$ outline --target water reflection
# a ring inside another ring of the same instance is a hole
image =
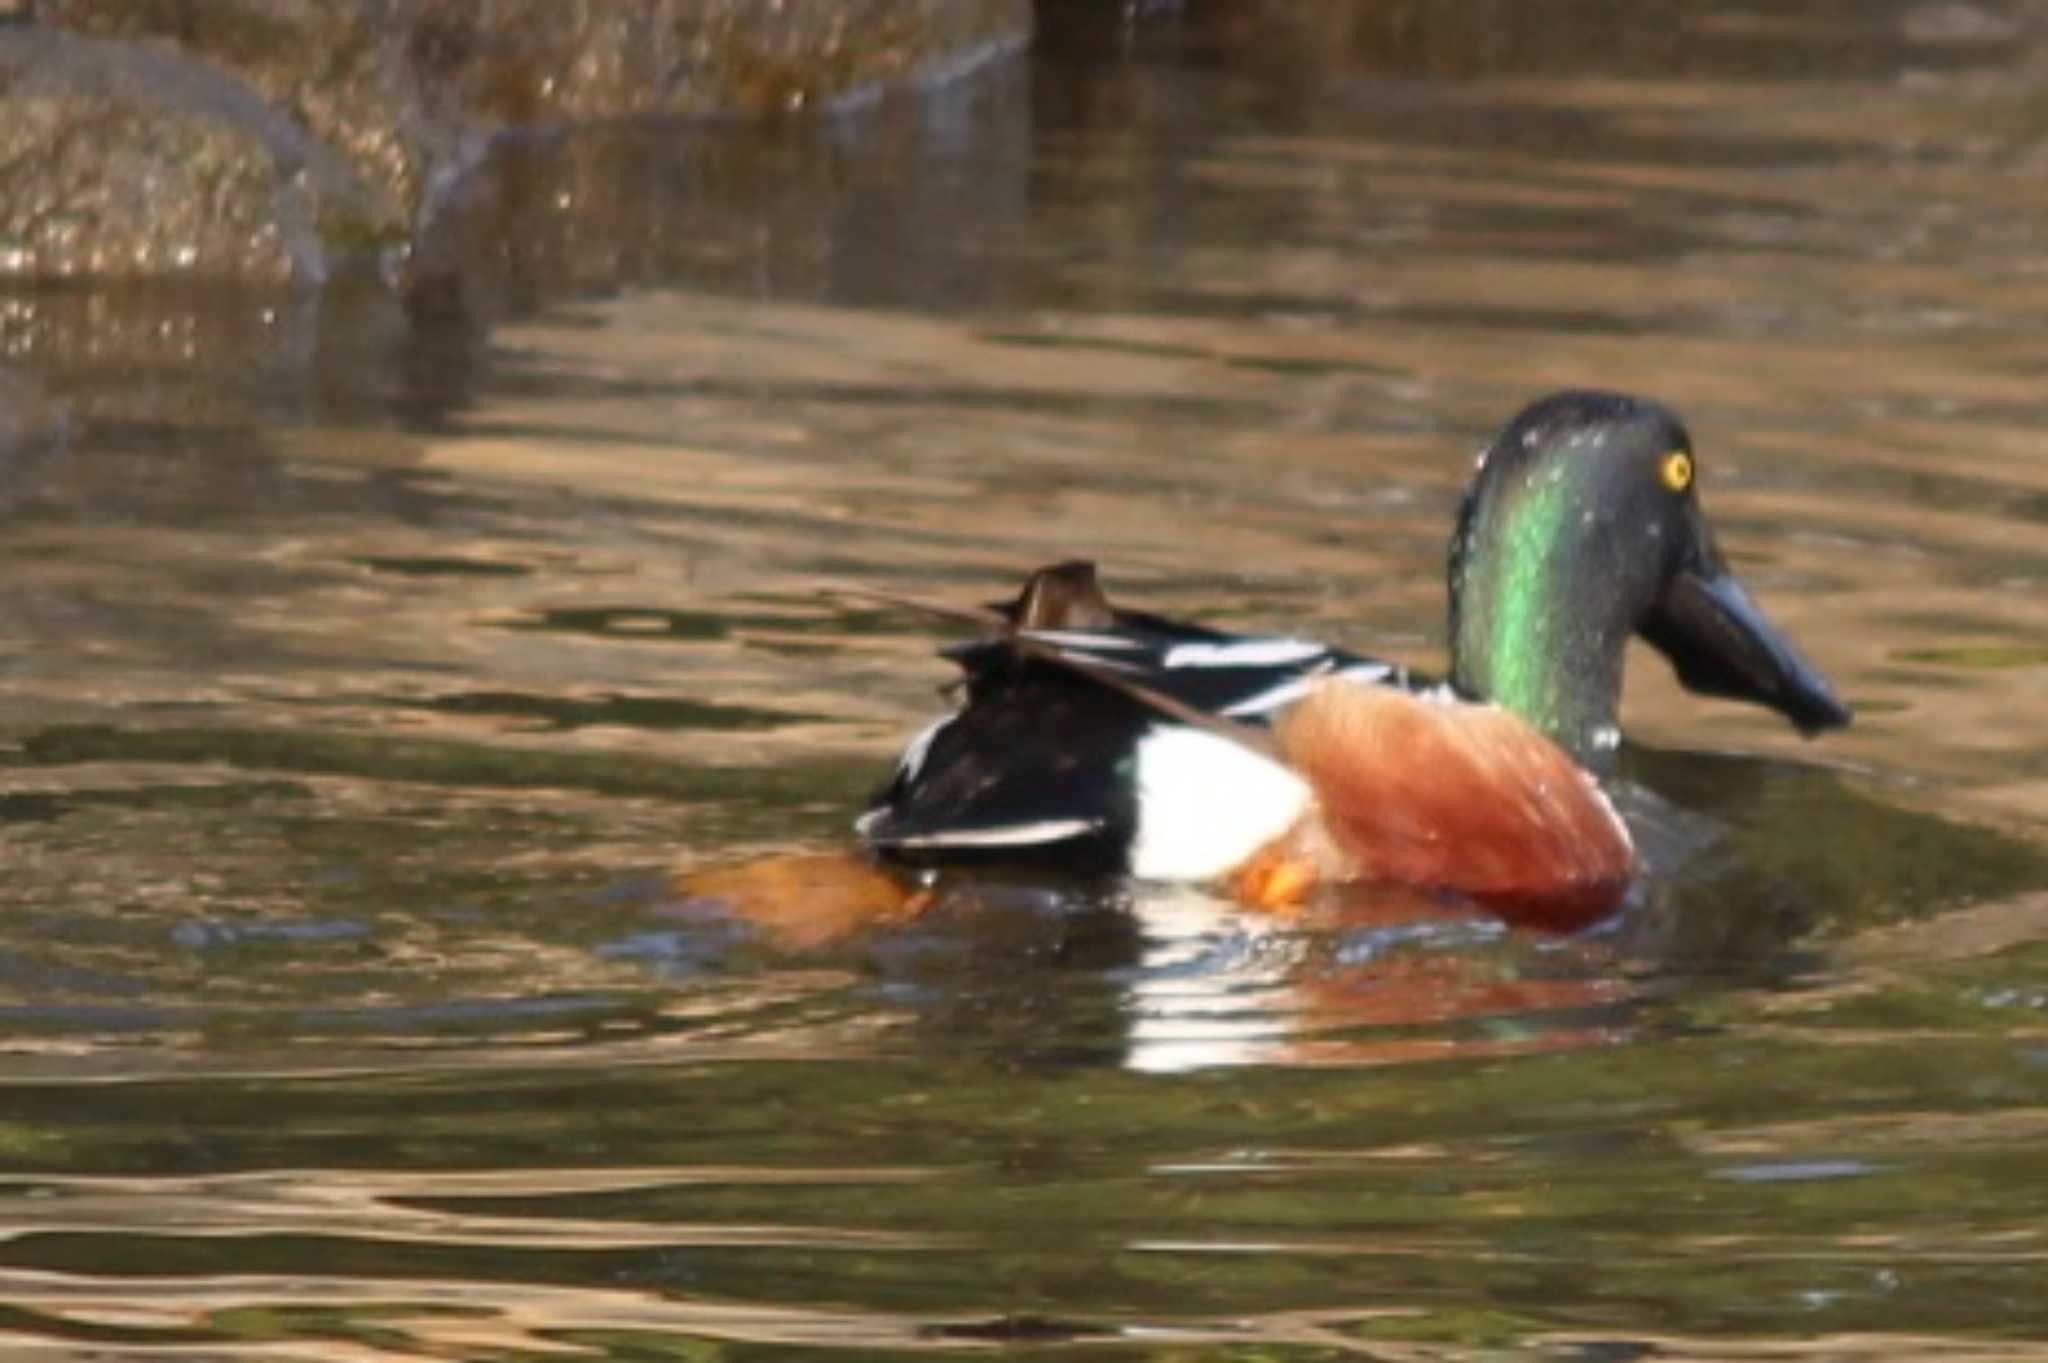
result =
[[[445,294],[284,300],[66,289],[0,304],[0,350],[75,407],[71,436],[5,462],[0,1056],[2,1332],[40,1355],[477,1356],[571,1348],[602,1356],[1038,1348],[1115,1357],[2027,1356],[2042,1316],[2043,856],[2048,478],[2036,327],[2047,255],[2028,179],[2044,130],[2031,4],[1695,7],[1048,5],[1042,53],[995,79],[829,125],[622,130],[519,147],[444,230]],[[1091,554],[1131,603],[1440,666],[1443,545],[1471,449],[1531,393],[1585,382],[1657,394],[1689,418],[1722,543],[1761,600],[1850,693],[1859,727],[1809,748],[1763,717],[1680,694],[1647,656],[1632,667],[1625,799],[1657,874],[1619,919],[1575,939],[1512,933],[1453,904],[1362,899],[1302,920],[1259,919],[1191,891],[969,884],[912,915],[792,940],[677,891],[675,876],[843,846],[845,820],[948,675],[923,623],[820,595],[823,579],[964,601],[1001,595],[1034,563]]]

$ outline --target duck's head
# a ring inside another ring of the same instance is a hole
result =
[[[1460,690],[1514,710],[1588,763],[1614,746],[1625,641],[1638,634],[1670,659],[1682,684],[1691,691],[1752,701],[1780,712],[1806,735],[1849,723],[1850,714],[1821,675],[1800,657],[1730,574],[1699,501],[1697,461],[1686,431],[1671,412],[1654,402],[1617,394],[1569,391],[1540,399],[1519,413],[1486,448],[1459,514],[1449,565],[1453,680]]]

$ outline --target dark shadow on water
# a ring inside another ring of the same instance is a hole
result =
[[[536,571],[535,567],[517,563],[450,556],[413,556],[409,557],[361,556],[350,561],[377,572],[410,577],[472,576],[481,577],[521,577],[530,575]]]
[[[421,697],[384,696],[364,699],[363,704],[455,715],[529,721],[521,727],[540,732],[565,732],[592,726],[614,726],[655,731],[694,730],[761,730],[821,720],[825,717],[798,711],[718,704],[680,699],[610,695],[588,700],[504,692],[470,692]]]
[[[1622,770],[1692,818],[1710,821],[1711,833],[1690,857],[1661,876],[1639,918],[1624,927],[1623,938],[1670,970],[1791,981],[1811,967],[1830,939],[2048,887],[2048,849],[1993,829],[1893,805],[1834,769],[1767,759],[1630,746]]]
[[[875,991],[891,1007],[909,1011],[919,1051],[969,1053],[1010,1067],[1052,1068],[1120,1063],[1125,1053],[1126,973],[1141,963],[1146,942],[1141,921],[1131,910],[1129,888],[1113,883],[986,876],[963,878],[942,893],[939,904],[908,927],[876,935],[861,954]]]

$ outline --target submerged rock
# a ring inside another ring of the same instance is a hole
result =
[[[0,26],[0,275],[111,278],[193,275],[271,282],[316,282],[329,276],[339,255],[401,232],[404,220],[397,203],[367,186],[339,156],[237,79],[211,66],[168,51],[72,36],[29,25]]]
[[[323,136],[369,160],[383,158],[395,142],[377,128],[376,105],[412,91],[463,121],[505,126],[652,115],[759,113],[830,105],[899,83],[930,83],[1022,44],[1032,30],[1031,0],[849,0],[792,4],[783,0],[310,0],[69,0],[36,12],[42,21],[101,36],[165,41],[239,73]]]
[[[626,7],[606,0],[480,0],[470,4],[444,4],[416,12],[409,52],[424,87],[448,92],[465,116],[512,124],[655,116],[785,112],[842,106],[897,84],[930,84],[1023,44],[1032,26],[1030,0],[837,0],[830,4],[790,4],[782,0],[654,0]]]
[[[42,22],[122,44],[181,52],[247,87],[387,199],[403,224],[412,222],[439,177],[450,179],[483,151],[465,128],[429,113],[430,99],[412,77],[411,34],[437,6],[414,0],[75,0],[37,11]]]
[[[938,308],[988,307],[1006,289],[1005,274],[962,243],[994,240],[1029,211],[1032,88],[1024,70],[1013,67],[909,101],[887,100],[825,123],[813,120],[717,128],[617,124],[567,137],[508,140],[465,185],[460,205],[423,230],[408,268],[406,300],[414,318],[481,328],[532,309],[534,301],[658,285],[721,292],[736,286],[779,299],[904,302]]]
[[[149,445],[165,427],[205,427],[209,450],[246,425],[354,414],[431,414],[461,400],[491,324],[547,298],[638,283],[773,277],[807,295],[862,289],[913,271],[921,289],[980,293],[990,286],[982,268],[941,269],[946,252],[867,249],[887,234],[859,230],[864,214],[929,220],[942,243],[1016,211],[1028,166],[1028,89],[1014,64],[974,82],[948,79],[1024,39],[1029,0],[635,0],[10,0],[0,0],[0,363],[28,368],[80,426]],[[923,157],[974,166],[972,190],[902,172]],[[779,109],[764,119],[659,120]],[[860,106],[828,121],[789,113]],[[499,136],[541,126],[574,136]]]
[[[325,279],[347,252],[405,243],[439,212],[503,130],[634,118],[778,113],[844,107],[896,85],[929,86],[1022,44],[1030,32],[1031,0],[857,0],[796,4],[777,0],[209,0],[71,0],[28,10],[34,21],[0,26],[0,275],[139,275],[192,272],[262,281]]]

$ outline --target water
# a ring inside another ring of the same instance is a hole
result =
[[[2035,209],[2048,126],[2038,8],[1803,4],[1795,6],[1328,6],[1054,7],[1031,63],[841,124],[618,131],[521,150],[465,254],[465,309],[406,326],[387,299],[76,292],[14,298],[0,341],[32,341],[75,415],[71,444],[4,471],[0,937],[0,1342],[21,1358],[892,1357],[915,1351],[1098,1358],[2016,1358],[2048,1355],[2048,592],[2048,399],[2040,390],[2048,231]],[[1085,553],[1133,605],[1325,636],[1415,665],[1441,665],[1443,541],[1472,449],[1529,395],[1579,383],[1654,393],[1689,419],[1721,540],[1754,591],[1859,709],[1856,728],[1809,746],[1761,713],[1684,696],[1648,654],[1631,671],[1626,800],[1664,872],[1614,924],[1562,941],[1386,896],[1301,922],[1253,918],[1197,892],[998,883],[960,889],[916,922],[792,940],[705,912],[676,878],[765,856],[827,848],[946,678],[928,623],[819,590],[828,582],[967,601],[1004,593],[1034,563]]]

